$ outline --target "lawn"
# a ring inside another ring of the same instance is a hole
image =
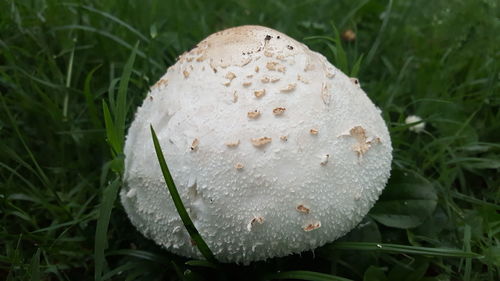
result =
[[[383,0],[225,1],[178,0],[160,1],[110,1],[3,0],[0,7],[0,280],[260,280],[283,279],[318,280],[411,280],[434,281],[457,280],[500,280],[500,2],[493,0],[404,1]],[[358,77],[369,97],[380,109],[390,132],[394,151],[391,178],[382,196],[360,225],[343,238],[313,251],[244,265],[207,263],[174,255],[142,236],[131,224],[116,195],[121,185],[123,155],[117,149],[137,107],[145,97],[148,90],[182,54],[211,33],[226,28],[245,24],[265,25],[285,33],[321,53],[346,74]],[[417,134],[404,120],[411,115],[421,116],[426,128]],[[355,40],[338,39],[346,29],[356,34]]]

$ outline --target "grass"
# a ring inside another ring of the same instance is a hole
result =
[[[4,0],[0,7],[0,280],[259,280],[282,279],[320,280],[500,280],[500,51],[500,23],[497,2],[492,0],[408,1],[335,1],[317,0],[295,1],[130,1],[126,5],[119,1]],[[340,240],[310,252],[251,264],[247,266],[231,264],[216,265],[173,255],[146,239],[133,228],[116,197],[123,167],[123,137],[136,107],[143,99],[147,90],[181,54],[214,31],[241,24],[258,24],[273,27],[309,45],[347,73],[358,76],[363,88],[381,111],[390,129],[394,150],[393,172],[390,182],[376,206],[358,227]],[[418,135],[409,131],[404,119],[414,113],[426,121],[426,130]],[[338,35],[350,28],[357,34],[356,41],[344,42]]]

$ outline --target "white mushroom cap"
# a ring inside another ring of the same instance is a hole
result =
[[[121,200],[132,222],[143,234],[174,253],[190,257],[201,257],[184,227],[168,192],[157,161],[149,129],[150,123],[155,128],[171,172],[183,201],[195,225],[218,260],[225,262],[247,262],[288,255],[315,248],[340,237],[356,226],[367,213],[383,190],[390,174],[392,151],[390,136],[380,113],[357,83],[329,63],[324,56],[280,32],[262,26],[242,26],[214,33],[181,57],[153,87],[137,113],[128,133],[125,148],[125,186],[121,192]]]

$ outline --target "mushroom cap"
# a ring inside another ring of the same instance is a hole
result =
[[[151,89],[135,116],[126,137],[124,187],[121,191],[121,201],[132,222],[139,231],[170,251],[180,255],[196,258],[202,257],[184,227],[166,187],[155,153],[149,129],[151,123],[157,134],[172,175],[184,204],[196,227],[218,260],[225,262],[247,263],[309,250],[335,240],[355,227],[367,213],[378,198],[389,178],[392,158],[390,136],[380,113],[361,88],[357,79],[351,79],[328,62],[325,57],[284,34],[263,26],[242,26],[221,31],[211,35],[183,55]]]

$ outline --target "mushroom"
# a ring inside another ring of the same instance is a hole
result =
[[[416,115],[409,115],[405,120],[405,124],[411,124],[416,123],[418,124],[412,125],[409,128],[409,130],[414,132],[416,133],[420,133],[425,130],[426,123],[425,122],[421,122],[422,121],[422,118]],[[419,123],[416,122],[420,122],[420,123]]]
[[[138,109],[126,137],[124,187],[121,191],[121,201],[131,221],[140,232],[171,252],[188,257],[201,258],[199,251],[191,242],[166,188],[156,157],[149,129],[150,124],[155,128],[176,186],[194,224],[218,260],[222,262],[247,263],[313,249],[340,237],[355,227],[367,213],[381,193],[390,175],[392,146],[388,130],[378,110],[359,85],[328,62],[325,57],[286,35],[270,28],[258,26],[240,26],[212,34],[180,57],[161,79],[169,82],[161,87],[152,87],[149,94],[156,98],[145,101]],[[258,108],[262,114],[257,118],[249,118],[248,112]]]

